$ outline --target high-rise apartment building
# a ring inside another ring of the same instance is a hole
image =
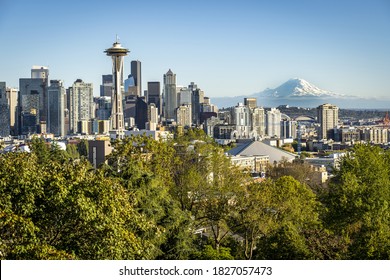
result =
[[[251,125],[251,113],[249,107],[246,106],[241,103],[239,103],[235,108],[234,106],[233,120],[235,125],[235,129],[237,132],[237,137],[240,138],[246,139],[250,137]]]
[[[281,113],[278,109],[274,108],[271,108],[271,110],[267,112],[267,135],[271,137],[273,137],[280,138],[281,134]]]
[[[262,137],[266,135],[265,126],[266,123],[265,118],[265,112],[263,108],[261,107],[256,107],[251,110],[251,129],[256,133],[258,137]]]
[[[94,112],[93,91],[93,87],[92,83],[84,83],[81,79],[77,79],[73,84],[68,90],[69,98],[69,107],[70,121],[69,119],[70,131],[72,133],[77,133],[79,128],[78,123],[82,121],[87,122],[95,116]]]
[[[318,123],[320,124],[320,128],[318,134],[318,138],[321,139],[329,139],[334,138],[333,134],[333,130],[338,124],[338,113],[339,109],[337,106],[326,103],[317,107],[317,111]]]
[[[65,95],[66,95],[64,86],[63,85],[63,81],[59,80],[51,80],[50,85],[48,89],[48,100],[47,105],[48,103],[47,127],[47,132],[55,135],[56,136],[63,136],[66,134],[65,129],[65,104],[66,100]]]
[[[189,104],[182,104],[184,105],[180,105],[176,110],[176,113],[177,125],[185,127],[187,126],[190,127],[191,125],[192,118],[191,109],[191,105]]]
[[[6,83],[4,82],[0,82],[0,136],[9,136],[10,134],[10,109],[9,102],[7,97],[6,88]]]
[[[158,109],[153,102],[148,105],[148,127],[149,125],[148,129],[151,130],[156,130],[156,128],[158,123],[159,117],[158,119],[159,114],[158,113]]]
[[[165,119],[175,119],[175,110],[178,106],[177,102],[178,102],[177,92],[176,87],[176,74],[174,74],[169,68],[169,70],[166,74],[165,73],[163,78],[164,82],[164,115]]]

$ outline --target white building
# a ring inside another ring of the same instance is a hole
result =
[[[252,118],[251,116],[252,131],[255,131],[257,135],[257,136],[262,137],[265,135],[266,135],[265,126],[266,122],[265,121],[265,112],[263,108],[261,107],[257,107],[253,109],[252,110]]]
[[[234,119],[235,129],[237,132],[237,137],[240,138],[250,138],[251,124],[251,113],[249,107],[245,106],[241,103],[240,103],[234,108],[233,121]]]
[[[280,129],[281,121],[281,113],[278,109],[274,108],[271,108],[271,110],[267,112],[267,135],[271,137],[273,137],[280,138],[281,134],[281,127]]]
[[[192,122],[191,123],[192,118],[191,109],[191,105],[189,104],[185,105],[183,105],[179,106],[176,110],[176,115],[177,125],[182,126],[191,126]]]
[[[91,119],[95,117],[94,111],[93,92],[93,87],[92,83],[84,83],[81,79],[77,79],[72,86],[68,90],[69,97],[70,123],[70,133],[78,133],[78,122],[81,121],[87,121],[87,122]]]

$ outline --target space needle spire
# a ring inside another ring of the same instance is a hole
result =
[[[123,75],[123,64],[124,58],[130,51],[120,45],[118,36],[116,36],[116,42],[114,42],[112,47],[107,49],[104,51],[107,55],[112,57],[112,66],[113,82],[111,98],[112,102],[111,119],[111,125],[110,130],[116,134],[116,138],[123,138],[124,134],[124,126],[123,105],[122,101]]]

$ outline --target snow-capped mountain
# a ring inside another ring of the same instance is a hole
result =
[[[261,93],[264,95],[271,96],[277,98],[300,97],[317,97],[332,96],[337,95],[329,91],[323,90],[310,83],[303,79],[297,78],[293,78],[284,83],[278,87],[274,89],[267,89]]]
[[[280,105],[287,105],[301,107],[313,108],[325,103],[335,104],[341,108],[373,108],[377,109],[390,108],[390,100],[381,100],[373,98],[364,98],[353,96],[340,94],[321,89],[305,80],[298,78],[293,78],[273,89],[268,88],[261,92],[246,96],[242,96],[218,98],[212,98],[213,103],[219,107],[217,108],[225,108],[237,105],[239,102],[243,103],[245,97],[257,97],[257,105],[265,107],[276,107]]]

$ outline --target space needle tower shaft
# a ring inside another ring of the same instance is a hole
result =
[[[111,130],[116,132],[116,136],[122,137],[124,132],[124,126],[123,105],[122,101],[123,87],[123,67],[124,57],[129,53],[128,49],[122,47],[117,38],[112,47],[105,50],[105,53],[112,58],[112,67],[113,81],[111,99],[112,104],[111,117]]]

